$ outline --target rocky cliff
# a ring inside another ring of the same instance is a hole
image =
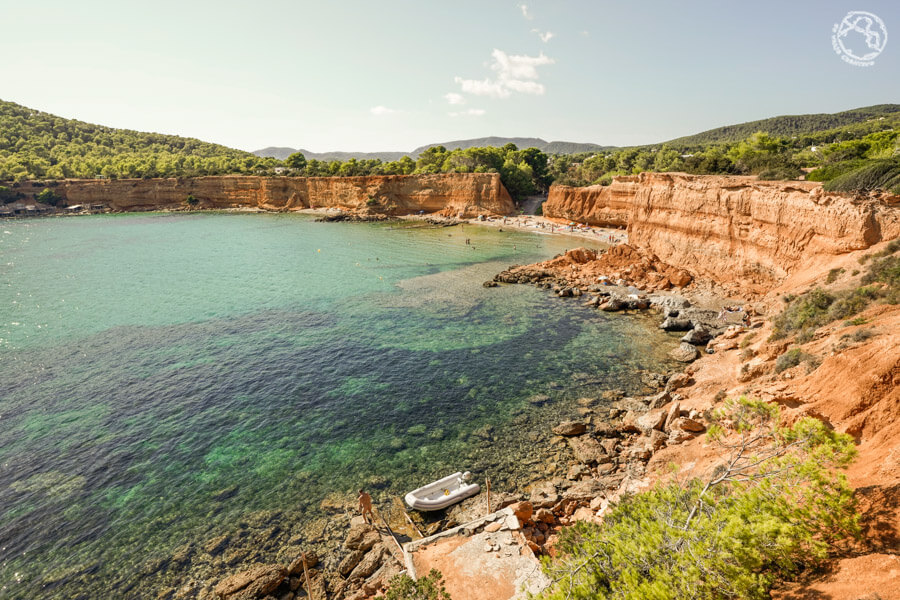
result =
[[[441,212],[449,216],[475,217],[479,214],[512,214],[514,205],[498,174],[492,173],[472,174],[439,174],[427,175],[299,178],[292,177],[214,176],[190,178],[96,180],[67,180],[59,182],[53,189],[70,204],[102,203],[116,210],[135,211],[183,207],[189,194],[198,199],[198,208],[260,208],[270,210],[293,210],[307,208],[340,208],[353,210],[368,209],[393,215],[406,214],[420,211]],[[25,182],[16,189],[29,197],[43,189],[39,184]]]
[[[726,283],[739,282],[750,291],[760,292],[785,279],[802,263],[805,269],[839,254],[866,248],[882,240],[900,236],[900,206],[896,197],[855,197],[825,192],[820,184],[811,182],[768,182],[749,177],[723,176],[700,176],[677,173],[644,173],[638,176],[618,177],[608,186],[577,188],[554,186],[544,207],[544,215],[602,226],[628,226],[629,244],[655,255],[664,262],[684,268],[696,275]]]

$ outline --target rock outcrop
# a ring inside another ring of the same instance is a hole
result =
[[[627,225],[629,244],[640,250],[654,255],[664,262],[684,268],[694,275],[726,283],[738,282],[745,291],[760,292],[784,280],[799,266],[810,268],[836,255],[867,248],[881,241],[900,235],[900,212],[893,207],[900,199],[886,196],[855,196],[825,192],[820,183],[797,181],[760,181],[752,177],[691,175],[680,173],[643,173],[636,176],[616,177],[610,185],[579,188],[553,186],[543,208],[544,216],[603,226]]]
[[[424,211],[429,213],[440,212],[446,216],[471,218],[480,214],[506,215],[514,212],[514,205],[497,173],[451,173],[447,174],[344,177],[308,177],[212,176],[189,178],[94,180],[66,180],[58,182],[53,189],[70,204],[103,204],[114,210],[131,211],[183,208],[189,195],[197,200],[196,208],[253,208],[282,211],[310,208],[336,208],[399,215]],[[44,185],[36,182],[17,183],[16,190],[30,197],[44,189]]]

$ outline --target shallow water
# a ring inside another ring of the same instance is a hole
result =
[[[470,226],[434,229],[408,225],[320,223],[299,215],[197,213],[123,215],[0,222],[0,598],[156,595],[135,584],[148,575],[133,566],[167,556],[187,542],[200,543],[241,523],[245,530],[321,518],[320,502],[331,493],[347,493],[365,484],[380,503],[456,469],[470,469],[478,480],[489,474],[495,489],[520,489],[545,467],[534,456],[547,446],[547,421],[575,415],[574,399],[615,387],[640,392],[639,370],[662,370],[673,340],[644,320],[600,313],[526,285],[485,289],[480,284],[510,264],[542,260],[584,241]],[[167,566],[166,582],[175,585],[192,570],[189,564]],[[527,402],[536,393],[552,397],[543,407]],[[277,550],[263,548],[255,558],[274,560]]]

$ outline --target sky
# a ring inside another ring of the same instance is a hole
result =
[[[655,143],[719,126],[785,114],[833,112],[874,104],[900,103],[900,2],[889,0],[731,1],[493,0],[269,1],[193,0],[141,2],[86,0],[0,0],[0,98],[61,116],[116,127],[189,136],[250,151],[267,146],[284,146],[315,151],[407,151],[428,143],[487,136],[529,137],[622,146]],[[848,65],[832,48],[832,29],[850,11],[869,11],[882,19],[889,39],[872,66]]]

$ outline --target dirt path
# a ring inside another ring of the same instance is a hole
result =
[[[535,215],[537,209],[548,197],[544,195],[538,195],[536,196],[530,196],[520,205],[520,209],[524,215]]]

